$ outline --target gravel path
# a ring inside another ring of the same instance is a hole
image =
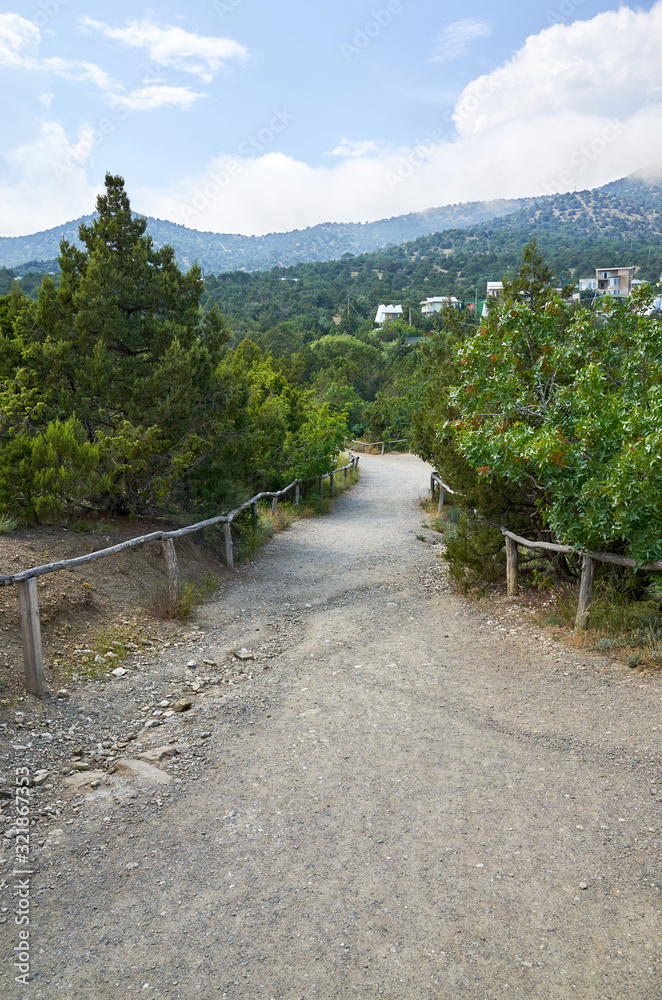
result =
[[[263,549],[203,611],[200,629],[184,648],[165,651],[139,667],[145,684],[155,693],[195,655],[216,664],[240,647],[256,654],[233,684],[208,683],[191,712],[170,719],[170,731],[188,747],[181,765],[160,765],[177,780],[162,791],[140,787],[132,807],[101,789],[74,799],[78,812],[36,853],[32,982],[28,989],[11,985],[11,923],[1,927],[0,996],[78,1000],[226,997],[233,1000],[373,1000],[563,998],[657,1000],[662,996],[662,908],[660,715],[662,683],[606,660],[558,648],[531,628],[506,629],[448,591],[436,547],[420,542],[422,515],[418,502],[427,484],[428,468],[412,456],[361,457],[361,482],[338,499],[332,516],[298,522]],[[114,689],[134,714],[140,692],[119,682]],[[99,712],[108,687],[90,692],[84,711]]]

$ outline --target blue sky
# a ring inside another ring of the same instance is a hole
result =
[[[426,0],[337,1],[314,4],[300,0],[194,0],[186,6],[165,1],[146,7],[119,1],[112,6],[84,0],[36,0],[18,3],[0,13],[0,80],[5,100],[0,155],[0,235],[17,235],[44,229],[91,211],[106,170],[124,175],[134,209],[203,230],[256,233],[297,228],[325,221],[365,221],[458,201],[546,193],[590,187],[638,170],[656,174],[662,166],[662,1],[631,6],[588,0],[471,3],[460,6]]]

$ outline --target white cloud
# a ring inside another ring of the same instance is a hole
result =
[[[1,13],[0,18],[0,64],[14,68],[25,68],[32,69],[35,64],[36,51],[41,38],[39,30],[29,21],[13,13]]]
[[[3,235],[19,235],[42,230],[93,211],[99,185],[89,181],[86,168],[95,142],[91,127],[83,125],[75,142],[70,141],[62,127],[54,122],[43,122],[35,140],[10,151],[5,157],[6,165],[0,185],[0,208]]]
[[[559,25],[529,39],[513,60],[467,87],[454,108],[458,134],[451,139],[435,131],[416,148],[389,149],[367,140],[359,142],[342,139],[332,152],[336,158],[323,166],[311,166],[280,152],[284,129],[273,125],[271,140],[254,155],[238,156],[227,151],[195,175],[129,191],[133,205],[139,211],[205,230],[259,234],[304,227],[325,221],[367,221],[465,200],[526,196],[593,187],[639,170],[662,176],[662,58],[662,5],[660,1],[647,13],[624,9],[567,26]],[[61,222],[94,208],[94,192],[84,168],[91,163],[90,136],[86,131],[70,142],[58,126],[50,124],[36,143],[8,155],[10,179],[0,186],[0,215],[5,233],[20,233]],[[68,162],[70,171],[56,182],[53,163]],[[140,91],[124,97],[140,103]],[[158,105],[158,93],[143,100]]]
[[[333,151],[340,161],[328,167],[313,167],[272,150],[251,160],[221,157],[205,171],[165,190],[140,191],[140,209],[201,229],[259,234],[307,226],[329,220],[370,220],[460,201],[537,195],[593,187],[639,170],[662,175],[662,5],[660,1],[647,13],[624,8],[567,26],[557,25],[528,40],[515,58],[487,77],[474,81],[460,96],[453,115],[459,133],[451,140],[437,130],[418,147],[394,150],[343,139]]]
[[[454,117],[459,132],[463,135],[481,132],[511,120],[522,120],[563,110],[589,115],[598,112],[621,118],[629,116],[641,107],[662,100],[662,60],[659,53],[662,40],[662,3],[656,3],[650,11],[634,11],[627,7],[601,14],[588,21],[579,21],[569,25],[555,25],[528,39],[514,58],[491,74],[483,76],[469,84],[459,99]]]
[[[179,87],[163,85],[149,85],[126,94],[117,93],[111,96],[111,103],[117,107],[124,107],[132,111],[146,111],[166,107],[190,108],[197,99],[204,96],[185,87]]]
[[[379,144],[371,140],[353,141],[343,138],[335,148],[329,151],[327,155],[344,158],[349,157],[361,157],[379,152],[381,148]]]
[[[466,18],[450,24],[433,39],[433,52],[431,56],[431,61],[444,62],[458,57],[466,52],[472,42],[480,38],[488,37],[492,32],[492,27],[485,21],[474,18]]]
[[[90,82],[106,93],[111,92],[118,86],[109,74],[93,63],[66,60],[59,57],[51,57],[44,60],[39,64],[39,68],[52,72],[63,78],[79,82]]]
[[[90,82],[106,93],[115,89],[117,85],[107,73],[93,63],[67,60],[60,57],[53,57],[40,60],[38,56],[38,50],[41,40],[40,32],[33,23],[14,14],[0,14],[0,64],[16,69],[24,69],[32,71],[48,72],[60,77],[80,82]],[[43,104],[45,95],[41,99]]]
[[[231,39],[222,37],[207,37],[188,32],[181,28],[173,26],[162,27],[148,20],[132,21],[124,28],[115,28],[85,16],[80,20],[84,29],[99,31],[106,37],[120,42],[126,46],[146,49],[155,65],[174,68],[194,74],[207,82],[230,60],[244,60],[249,56],[244,46]]]
[[[145,86],[128,92],[104,70],[94,63],[68,60],[58,57],[51,57],[41,60],[35,56],[40,40],[40,33],[31,23],[15,15],[0,15],[0,63],[11,67],[46,72],[65,79],[83,83],[90,83],[99,88],[112,106],[126,108],[132,111],[149,111],[164,107],[188,109],[203,95],[184,86],[170,86],[154,79],[147,80]],[[40,99],[42,104],[48,108],[53,100],[53,93],[45,93]],[[33,54],[23,54],[28,48]]]

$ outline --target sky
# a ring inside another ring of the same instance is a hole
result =
[[[134,210],[204,231],[255,234],[303,228],[323,222],[364,222],[464,201],[539,195],[594,187],[635,172],[657,178],[662,172],[662,1],[630,5],[593,0],[473,0],[461,5],[435,0],[188,0],[187,5],[164,0],[145,6],[118,0],[112,5],[89,0],[18,0],[0,12],[0,90],[4,125],[0,137],[0,236],[17,236],[39,231],[91,213],[106,172],[123,175]]]

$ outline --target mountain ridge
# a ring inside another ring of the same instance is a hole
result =
[[[366,223],[323,223],[303,229],[252,236],[189,229],[176,223],[147,216],[148,230],[158,248],[166,243],[174,247],[179,264],[189,268],[196,260],[205,270],[218,272],[243,269],[250,271],[314,261],[339,259],[344,253],[360,254],[380,249],[389,244],[400,244],[435,231],[468,227],[513,213],[531,203],[535,199],[498,199],[489,201],[457,203]],[[24,236],[0,237],[0,267],[15,267],[29,262],[50,261],[57,257],[61,239],[78,243],[78,228],[81,223],[89,224],[95,217],[94,213],[49,229]]]
[[[442,247],[446,238],[449,248],[475,240],[476,252],[485,239],[489,253],[490,238],[499,239],[508,231],[524,236],[554,234],[557,240],[566,240],[569,256],[579,250],[580,237],[603,238],[618,246],[623,239],[646,241],[657,253],[662,235],[662,185],[633,175],[609,183],[599,188],[534,198],[461,203],[366,223],[324,223],[301,230],[254,236],[197,231],[171,222],[147,217],[148,230],[156,246],[172,245],[181,266],[190,267],[196,260],[206,273],[256,272],[313,263],[327,263],[375,253],[393,254],[397,257],[423,251],[430,240]],[[58,269],[56,259],[62,237],[77,243],[78,226],[95,218],[90,215],[27,237],[0,237],[0,268],[21,268],[24,274]],[[569,259],[563,266],[573,267]]]

